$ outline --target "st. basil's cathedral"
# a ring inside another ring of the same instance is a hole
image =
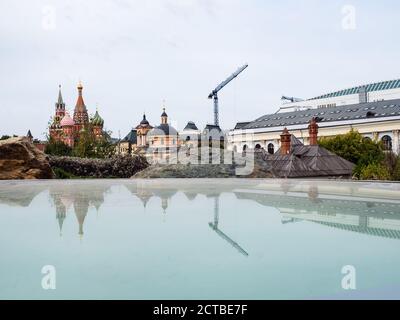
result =
[[[103,136],[103,129],[104,121],[100,116],[97,110],[94,116],[90,120],[88,113],[87,108],[84,102],[82,93],[83,87],[82,83],[80,81],[77,86],[78,92],[78,96],[74,111],[73,119],[66,110],[66,106],[63,100],[60,85],[59,90],[58,100],[55,104],[55,115],[52,120],[49,130],[50,138],[51,138],[57,141],[61,141],[72,148],[75,142],[79,139],[79,135],[82,130],[91,130],[93,134],[97,139]]]

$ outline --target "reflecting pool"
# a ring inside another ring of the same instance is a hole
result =
[[[291,180],[193,179],[189,180],[87,180],[49,181],[0,181],[0,299],[361,299],[400,299],[400,184]],[[42,284],[50,275],[43,266],[53,266],[51,274],[55,290]]]

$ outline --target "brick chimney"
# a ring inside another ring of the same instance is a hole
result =
[[[310,145],[318,145],[318,125],[315,118],[313,117],[310,122],[309,127],[308,125],[309,133],[309,137]]]
[[[287,155],[290,153],[291,145],[291,135],[286,127],[285,127],[281,135],[281,143],[280,154],[283,155]]]

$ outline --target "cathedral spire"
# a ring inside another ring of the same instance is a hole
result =
[[[62,97],[61,89],[61,85],[59,85],[59,90],[57,102],[55,103],[56,113],[58,112],[60,114],[58,114],[61,118],[64,114],[65,110],[65,104]]]
[[[61,91],[61,85],[59,85],[59,89],[58,100],[58,104],[60,105],[64,104]]]
[[[78,91],[78,97],[75,109],[75,111],[84,112],[86,111],[86,107],[84,102],[82,93],[83,87],[82,83],[80,80],[77,87]]]
[[[74,111],[74,114],[73,119],[77,127],[78,132],[82,127],[82,126],[87,124],[89,122],[89,118],[86,106],[84,102],[82,93],[83,87],[82,83],[80,80],[77,86],[78,92],[78,97]]]

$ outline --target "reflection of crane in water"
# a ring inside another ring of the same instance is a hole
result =
[[[210,222],[209,224],[210,228],[214,230],[218,235],[229,243],[235,248],[242,254],[245,256],[248,256],[248,253],[236,242],[220,230],[218,229],[219,217],[219,196],[214,197],[214,223]]]

